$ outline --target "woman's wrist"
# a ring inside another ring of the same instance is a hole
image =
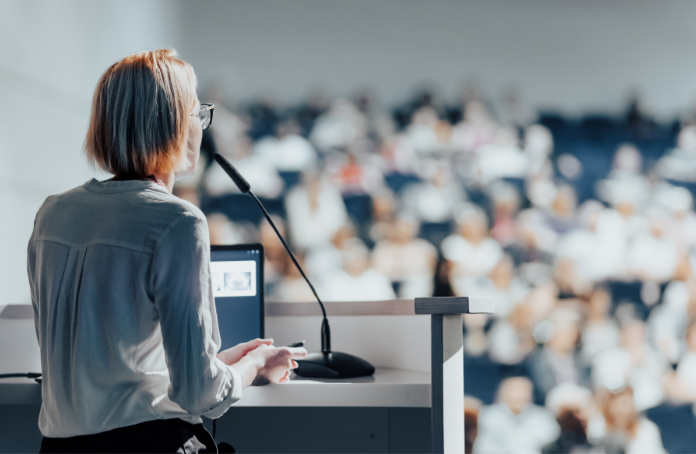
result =
[[[231,365],[240,375],[243,383],[243,387],[251,386],[259,371],[263,366],[261,359],[256,357],[258,355],[247,355],[237,362]]]

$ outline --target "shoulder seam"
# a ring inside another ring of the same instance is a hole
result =
[[[153,248],[153,254],[163,237],[180,221],[186,218],[191,216],[198,220],[199,218],[192,213],[188,212],[184,212],[172,221],[170,223],[162,232],[159,236]]]

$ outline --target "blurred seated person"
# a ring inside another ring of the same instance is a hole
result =
[[[551,314],[548,326],[550,332],[544,346],[531,355],[528,362],[530,375],[534,383],[538,402],[543,402],[551,389],[563,383],[570,383],[578,385],[589,384],[589,370],[582,359],[577,350],[579,335],[579,323],[581,316],[574,308],[569,305],[565,307],[560,307]]]
[[[373,243],[388,238],[391,232],[391,224],[394,218],[394,214],[396,202],[394,194],[389,188],[384,187],[376,191],[372,194],[372,218],[371,223],[368,228],[369,238]]]
[[[649,218],[649,231],[636,234],[629,246],[626,261],[626,270],[628,275],[640,280],[648,280],[658,282],[665,282],[673,278],[677,269],[680,255],[675,241],[667,235],[668,225],[667,217],[662,212],[653,212]]]
[[[200,198],[197,186],[187,185],[177,185],[176,182],[172,193],[176,196],[191,203],[200,209]]]
[[[451,139],[451,145],[455,151],[467,153],[474,153],[483,145],[493,142],[497,130],[497,126],[490,116],[484,104],[478,101],[471,101],[466,103],[464,110],[464,117],[462,121],[453,128]]]
[[[432,295],[433,287],[433,279],[437,257],[437,250],[432,244],[425,240],[417,237],[418,229],[418,222],[408,216],[402,216],[392,221],[389,238],[378,241],[373,252],[373,264],[376,269],[389,278],[392,283],[399,283],[398,294],[400,298],[411,298],[428,296]]]
[[[489,321],[492,316],[489,314],[469,314],[467,317],[463,318],[464,336],[464,354],[468,357],[478,357],[483,355],[488,349],[488,338],[486,335],[485,329]]]
[[[622,275],[628,238],[625,226],[619,214],[613,210],[605,209],[603,205],[596,201],[591,200],[584,203],[579,209],[580,227],[567,233],[560,238],[557,248],[557,259],[559,263],[567,259],[572,265],[573,274],[572,279],[577,283],[576,287],[585,287],[585,283],[593,283],[612,277]]]
[[[215,84],[209,88],[209,98],[215,105],[215,120],[211,125],[210,130],[212,134],[212,140],[213,146],[210,147],[229,159],[234,156],[236,150],[243,142],[248,141],[247,134],[249,130],[248,120],[241,117],[229,109],[226,105],[225,94],[224,90],[220,84]],[[211,163],[213,157],[209,149],[207,156]]]
[[[416,154],[411,142],[404,131],[400,131],[389,134],[383,138],[383,142],[378,155],[381,162],[381,167],[385,175],[389,175],[393,174],[400,175],[412,175],[416,173],[420,160]],[[398,188],[391,188],[396,190]]]
[[[664,182],[657,184],[653,192],[653,202],[658,206],[662,207],[669,213],[668,228],[667,236],[673,239],[676,243],[679,250],[684,251],[689,249],[696,244],[696,214],[693,209],[693,197],[690,191],[686,188],[675,186]]]
[[[519,89],[513,85],[505,89],[501,101],[496,110],[499,121],[504,125],[520,128],[524,128],[534,122],[538,115],[535,109],[531,107],[528,103],[524,102]]]
[[[464,401],[464,415],[465,427],[464,431],[465,445],[465,454],[471,454],[478,434],[478,416],[482,403],[477,399],[469,396],[465,396]]]
[[[454,216],[455,210],[467,198],[464,189],[457,183],[451,170],[447,164],[438,162],[429,162],[420,170],[425,181],[421,183],[412,184],[405,188],[400,198],[402,203],[401,211],[416,217],[421,223],[449,223]]]
[[[426,155],[440,150],[446,146],[449,142],[451,133],[451,128],[449,123],[439,118],[436,110],[431,106],[424,106],[413,113],[411,123],[406,130],[406,134],[416,155]]]
[[[540,211],[532,208],[520,211],[514,221],[515,232],[514,241],[507,244],[505,247],[506,252],[512,256],[517,264],[534,263],[542,263],[550,266],[554,259],[555,249],[557,237],[544,221],[544,217]]]
[[[568,383],[557,386],[549,392],[546,402],[546,406],[555,416],[561,431],[559,437],[553,442],[543,448],[542,454],[551,454],[569,453],[578,454],[593,454],[598,452],[597,448],[592,444],[588,438],[589,433],[592,429],[591,424],[597,425],[597,417],[601,417],[597,413],[592,392],[587,388]]]
[[[267,289],[272,289],[274,285],[278,283],[286,272],[286,262],[287,252],[270,224],[264,219],[261,223],[259,229],[259,241],[264,247],[264,278]],[[285,221],[276,215],[271,215],[273,221],[281,235],[286,237]]]
[[[470,277],[489,274],[500,260],[503,255],[501,246],[489,236],[487,218],[484,212],[478,207],[470,205],[464,208],[458,217],[458,232],[447,237],[443,242],[441,247],[443,255],[448,261],[452,262],[451,279],[454,288],[458,287],[454,281],[462,281]]]
[[[538,124],[533,124],[526,128],[524,134],[524,152],[527,158],[527,175],[530,179],[536,177],[548,163],[554,148],[553,137],[551,133],[545,126]]]
[[[282,302],[311,302],[316,300],[309,286],[300,273],[288,255],[286,253],[285,258],[285,263],[282,269],[282,276],[272,288],[271,292],[268,296],[268,300]],[[300,254],[295,254],[300,266],[304,267],[304,257]]]
[[[670,151],[655,164],[654,171],[658,177],[666,179],[693,183],[696,182],[696,125],[690,124],[682,127],[677,139],[677,147]]]
[[[577,217],[576,209],[577,199],[575,191],[572,187],[565,185],[561,185],[557,187],[551,205],[550,210],[544,210],[544,220],[549,229],[557,236],[561,236],[568,232],[578,228],[580,226]]]
[[[249,183],[253,191],[257,196],[270,199],[279,197],[283,191],[284,183],[277,171],[271,163],[257,154],[251,154],[251,145],[248,137],[244,136],[237,141],[237,145],[232,154],[219,150],[221,154],[231,162],[239,172]],[[239,193],[237,186],[220,165],[213,165],[207,171],[204,178],[205,189],[208,194],[214,196],[219,196],[232,193]]]
[[[525,194],[534,208],[549,208],[554,196],[556,192],[555,171],[553,163],[547,159],[541,163],[539,169],[533,175],[529,175],[525,182]]]
[[[596,183],[596,192],[600,199],[611,204],[616,204],[617,200],[618,194],[630,194],[632,199],[640,206],[650,197],[651,187],[649,180],[642,173],[643,159],[639,150],[633,144],[622,144],[618,148],[615,154],[611,170],[607,178]]]
[[[650,420],[640,415],[636,407],[633,390],[629,385],[614,392],[603,389],[598,390],[598,400],[605,422],[605,433],[600,444],[605,447],[605,452],[619,452],[627,454],[662,454],[666,453],[663,446],[659,428]]]
[[[510,246],[517,240],[518,226],[515,218],[520,206],[520,196],[517,189],[509,183],[499,182],[492,185],[489,191],[489,198],[492,203],[492,210],[494,217],[494,222],[491,231],[491,237],[504,247]]]
[[[611,391],[616,391],[630,385],[634,388],[632,393],[637,408],[641,411],[655,406],[661,403],[663,399],[663,393],[661,381],[668,364],[663,355],[647,342],[644,322],[637,320],[625,320],[621,329],[619,346],[607,349],[596,355],[592,363],[592,376],[595,386],[607,388]]]
[[[626,241],[630,241],[638,234],[643,233],[649,230],[649,224],[648,220],[644,215],[646,205],[648,201],[640,196],[637,192],[634,192],[629,189],[623,190],[618,190],[612,194],[612,206],[608,211],[614,214],[613,219],[616,224],[614,228],[618,231],[621,229]]]
[[[514,264],[509,256],[503,256],[487,276],[475,276],[462,280],[458,280],[452,284],[456,294],[463,295],[472,295],[492,298],[494,303],[496,317],[506,317],[516,305],[522,302],[530,291],[529,286],[515,275]]]
[[[516,129],[511,127],[506,127],[498,129],[492,142],[481,146],[478,150],[476,163],[480,184],[484,187],[497,180],[504,178],[513,178],[522,179],[525,177],[528,167],[527,156],[519,147],[518,133]]]
[[[688,285],[684,282],[675,280],[666,285],[662,298],[662,302],[651,311],[647,321],[649,337],[652,344],[657,347],[671,364],[676,365],[684,352],[687,329],[689,321],[688,304],[692,298]]]
[[[342,253],[348,248],[352,242],[362,242],[356,236],[356,228],[349,220],[345,225],[341,226],[333,235],[329,242],[318,244],[309,249],[306,254],[306,261],[307,265],[305,268],[311,277],[321,280],[328,275],[343,268],[343,260]]]
[[[225,215],[221,213],[212,213],[206,217],[207,219],[211,245],[227,245],[245,243],[251,243],[257,241],[258,235],[257,229],[251,224],[246,225],[234,223]]]
[[[318,173],[309,173],[304,175],[304,183],[294,187],[287,196],[285,201],[290,237],[295,247],[301,250],[305,250],[314,246],[324,244],[330,240],[333,236],[348,220],[346,209],[341,194],[333,185],[322,179]]]
[[[374,301],[395,299],[396,295],[388,278],[380,272],[370,266],[369,250],[359,241],[351,241],[347,248],[342,252],[343,264],[343,270],[337,270],[326,276],[322,282],[320,295],[324,301]]]
[[[317,118],[309,138],[311,142],[317,146],[320,151],[333,151],[346,148],[356,141],[364,138],[367,132],[368,124],[368,119],[355,105],[352,101],[345,99],[337,99],[332,102],[329,110]]]
[[[686,350],[679,360],[675,376],[666,384],[665,389],[666,394],[673,400],[678,402],[691,401],[696,401],[696,323],[692,322],[688,327],[686,331]]]
[[[619,330],[618,325],[610,313],[612,306],[611,296],[605,288],[601,287],[597,287],[592,292],[587,299],[586,316],[581,338],[581,352],[585,361],[590,362],[602,351],[617,346],[619,341]]]
[[[533,312],[527,304],[523,303],[515,306],[508,315],[507,317],[496,318],[488,334],[488,347],[490,359],[497,363],[510,366],[521,364],[533,350],[536,345],[536,342],[533,336],[534,322]]]
[[[269,164],[273,166],[278,172],[297,172],[308,171],[316,166],[317,158],[317,154],[312,144],[306,139],[299,134],[299,128],[297,124],[294,120],[288,119],[278,125],[276,136],[266,136],[255,144],[253,154],[263,159]]]
[[[536,341],[534,337],[534,331],[538,324],[549,316],[557,305],[558,287],[551,281],[540,281],[535,284],[533,289],[525,296],[524,301],[515,305],[508,316],[496,319],[488,334],[489,354],[492,360],[498,363],[508,365],[517,365],[526,359],[536,346]]]
[[[497,402],[493,405],[485,406],[480,410],[478,422],[478,436],[474,445],[474,453],[504,453],[508,454],[541,452],[542,448],[556,439],[560,432],[559,427],[552,413],[544,407],[537,406],[532,403],[532,384],[527,377],[511,377],[502,382],[499,389]]]
[[[337,166],[339,168],[332,174],[332,179],[335,184],[343,195],[350,195],[371,194],[381,188],[385,185],[383,176],[380,169],[365,157],[361,157],[357,151],[349,151],[342,160],[343,162]]]

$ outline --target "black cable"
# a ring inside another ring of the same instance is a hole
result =
[[[12,373],[8,374],[0,374],[0,379],[7,378],[28,378],[32,379],[33,378],[36,383],[41,384],[42,384],[42,374],[40,373]]]
[[[12,373],[8,374],[0,374],[0,379],[5,378],[29,378],[34,379],[42,377],[42,373]]]
[[[213,431],[212,436],[215,441],[216,435],[216,419],[213,419]]]

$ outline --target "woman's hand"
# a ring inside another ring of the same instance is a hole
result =
[[[258,371],[256,376],[252,383],[253,386],[261,386],[272,383],[283,383],[288,381],[292,370],[298,367],[298,363],[293,360],[305,358],[308,352],[303,348],[261,346],[251,354],[263,358],[264,364]]]
[[[255,339],[248,342],[242,343],[220,352],[216,356],[224,363],[230,366],[238,362],[250,352],[262,345],[266,345],[269,346],[273,344],[273,339]]]
[[[263,343],[254,349],[250,351],[240,360],[232,365],[240,374],[245,387],[250,385],[259,386],[271,383],[283,383],[289,380],[291,370],[299,366],[294,360],[306,357],[307,352],[304,348],[276,347]]]

